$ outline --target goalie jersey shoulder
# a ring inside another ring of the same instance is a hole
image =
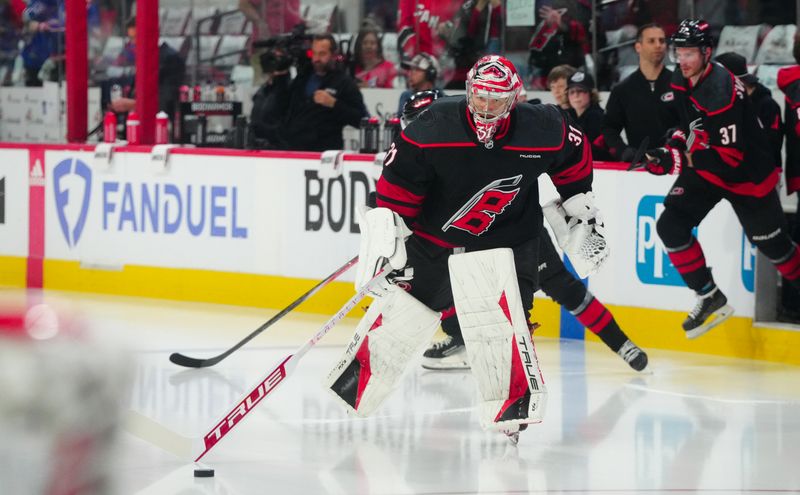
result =
[[[465,98],[461,96],[452,96],[438,99],[402,132],[403,138],[410,143],[421,147],[449,145],[454,146],[475,146],[472,137],[465,131],[464,122],[467,113]]]
[[[564,147],[565,137],[567,133],[568,119],[565,113],[555,105],[549,104],[532,105],[527,103],[517,105],[516,112],[516,128],[510,140],[503,145],[503,149],[531,149],[557,151]]]

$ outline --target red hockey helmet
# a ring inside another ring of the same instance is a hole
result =
[[[467,75],[466,86],[467,104],[476,126],[479,141],[489,143],[497,130],[510,113],[516,104],[518,96],[522,88],[522,84],[514,64],[504,57],[496,55],[487,55],[478,60]]]

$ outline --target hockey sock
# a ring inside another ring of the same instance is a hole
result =
[[[793,244],[791,249],[788,254],[779,260],[773,260],[773,262],[780,273],[796,287],[800,284],[800,248],[796,245]]]
[[[684,247],[673,249],[667,248],[669,258],[686,283],[688,287],[697,292],[701,291],[703,287],[711,281],[711,274],[709,269],[706,264],[704,253],[698,241],[693,236],[690,243]]]
[[[587,304],[582,304],[573,314],[579,322],[600,338],[612,351],[617,352],[628,339],[617,323],[609,310],[589,292],[587,292]]]

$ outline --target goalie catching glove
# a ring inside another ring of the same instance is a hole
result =
[[[405,240],[411,233],[403,220],[396,212],[384,207],[372,208],[361,206],[357,212],[357,216],[361,232],[359,259],[355,280],[355,287],[358,291],[371,280],[387,263],[392,270],[401,270],[406,267],[407,257],[405,245]],[[391,277],[396,281],[399,277]]]
[[[596,271],[609,256],[610,250],[605,238],[604,225],[597,209],[594,204],[594,196],[592,192],[577,194],[564,201],[560,199],[554,200],[543,206],[543,213],[551,227],[559,245],[569,257],[576,272],[580,278],[584,278]]]

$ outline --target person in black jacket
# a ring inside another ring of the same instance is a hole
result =
[[[726,68],[744,84],[747,93],[754,106],[755,113],[769,141],[775,163],[780,167],[782,162],[781,153],[783,142],[783,134],[780,105],[772,98],[771,91],[758,81],[756,76],[748,72],[745,57],[733,52],[728,52],[719,55],[714,59]]]
[[[571,112],[576,122],[588,137],[591,143],[592,154],[594,159],[600,161],[608,161],[612,159],[606,147],[601,131],[604,113],[599,104],[599,95],[594,84],[594,80],[590,74],[578,71],[569,78],[567,85],[567,93]]]
[[[633,159],[635,151],[647,136],[652,147],[663,145],[668,130],[678,125],[678,116],[673,104],[674,94],[670,86],[671,71],[665,68],[664,63],[667,48],[664,30],[657,24],[647,24],[638,29],[635,48],[639,56],[639,69],[622,81],[612,89],[606,106],[602,134],[611,155],[616,159],[627,162]],[[621,133],[624,129],[627,139],[627,143],[622,139]]]
[[[666,146],[646,151],[646,169],[655,175],[678,174],[677,178],[664,202],[664,210],[657,222],[657,230],[670,259],[688,287],[697,293],[697,304],[684,321],[683,328],[688,338],[698,337],[728,318],[733,312],[725,296],[715,283],[701,247],[693,231],[717,203],[724,199],[729,202],[749,239],[792,285],[800,286],[800,249],[790,238],[776,186],[780,177],[780,172],[767,139],[755,115],[752,102],[746,95],[743,83],[722,66],[711,62],[712,42],[709,23],[701,20],[683,20],[672,40],[679,69],[674,75],[672,83],[681,117],[680,125]]]
[[[292,150],[319,151],[343,148],[342,129],[347,125],[358,127],[362,118],[369,116],[358,86],[346,73],[335,66],[337,47],[336,40],[329,34],[314,36],[311,47],[312,57],[312,70],[298,74],[295,80],[289,81],[288,71],[281,71],[273,74],[273,89],[277,105],[274,111],[281,121],[278,142],[274,143],[275,147]]]

